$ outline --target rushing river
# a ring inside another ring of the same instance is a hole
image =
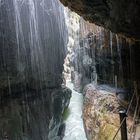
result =
[[[69,81],[67,81],[67,87],[69,87],[72,91],[72,95],[69,106],[68,111],[68,115],[65,121],[66,126],[65,135],[63,139],[64,140],[87,140],[86,137],[84,129],[83,121],[82,116],[82,110],[83,102],[83,98],[82,94],[77,92],[73,90],[73,84]]]

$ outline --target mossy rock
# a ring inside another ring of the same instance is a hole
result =
[[[98,139],[101,140],[112,140],[116,133],[117,129],[114,125],[108,124],[101,126],[100,129],[98,136]],[[120,140],[120,138],[119,134],[117,135],[115,140]]]

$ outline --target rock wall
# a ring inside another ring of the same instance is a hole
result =
[[[75,90],[82,91],[85,85],[94,81],[104,84],[109,84],[113,86],[117,86],[122,88],[126,88],[133,89],[134,81],[138,81],[136,82],[139,83],[139,76],[135,76],[140,74],[139,73],[139,63],[140,63],[138,59],[136,59],[137,55],[139,52],[139,42],[135,41],[129,40],[121,36],[115,34],[103,28],[90,23],[79,17],[77,21],[77,14],[72,13],[74,12],[69,11],[67,17],[67,18],[69,22],[67,22],[69,33],[68,54],[66,59],[67,63],[67,67],[65,71],[69,71],[69,75],[71,72],[71,77],[73,81],[75,89]]]
[[[135,42],[130,40],[128,40],[109,31],[105,29],[85,21],[85,20],[81,19],[80,23],[79,44],[80,47],[76,47],[74,51],[73,63],[72,64],[74,68],[75,74],[78,80],[77,85],[80,81],[81,90],[83,89],[85,85],[94,81],[94,82],[102,84],[108,84],[112,86],[127,89],[133,92],[134,86],[134,81],[136,81],[138,85],[140,80],[139,75],[139,67],[140,63],[138,58],[137,60],[137,56],[139,52],[139,42]]]
[[[64,14],[63,8],[58,1],[44,1],[44,3],[40,0],[39,1],[29,0],[28,2],[24,1],[19,1],[15,0],[9,1],[2,1],[0,3],[1,8],[0,11],[0,28],[1,32],[0,41],[1,46],[0,48],[1,52],[0,57],[1,57],[0,62],[0,66],[1,71],[0,78],[4,82],[1,82],[0,87],[1,88],[7,87],[9,82],[11,86],[17,84],[21,83],[32,88],[57,87],[61,85],[62,81],[62,77],[63,65],[66,51],[67,37],[67,33],[65,25]],[[57,8],[58,12],[55,12]]]
[[[64,109],[68,106],[71,91],[69,89],[65,88],[59,88],[57,89],[48,89],[40,91],[27,91],[23,93],[22,92],[22,96],[20,95],[11,96],[11,98],[2,98],[0,110],[0,139],[3,140],[7,139],[14,140],[16,139],[21,140],[57,140],[62,138],[62,134],[61,130],[59,130],[63,120],[62,121]]]
[[[86,133],[89,140],[102,140],[106,139],[108,140],[112,140],[115,134],[119,127],[119,115],[118,113],[120,108],[124,108],[127,109],[131,99],[134,94],[132,102],[129,116],[127,121],[129,137],[132,136],[134,140],[135,131],[136,127],[133,128],[133,124],[132,119],[135,113],[137,104],[139,105],[139,85],[138,87],[140,81],[139,76],[139,59],[136,58],[139,52],[139,42],[132,41],[117,35],[105,29],[85,21],[81,18],[80,25],[80,37],[79,43],[80,47],[77,47],[74,52],[74,58],[73,65],[75,73],[75,79],[78,79],[76,84],[74,82],[76,90],[80,90],[76,85],[80,85],[80,89],[83,93],[85,97],[84,100],[84,107],[83,114],[85,126]],[[139,123],[139,107],[137,110],[137,118],[134,122],[135,124]],[[120,139],[120,135],[119,133],[115,139]],[[100,89],[97,88],[96,85],[99,85]],[[91,85],[85,86],[90,83]],[[139,131],[135,134],[138,135]]]
[[[69,7],[69,8],[77,13],[84,18],[84,19],[96,24],[104,27],[111,30],[113,32],[122,34],[126,36],[134,38],[139,40],[140,38],[140,29],[139,25],[140,19],[139,20],[140,10],[140,2],[137,0],[134,1],[132,0],[117,1],[113,0],[77,0],[73,1],[65,0],[60,0],[64,5]]]
[[[129,139],[134,139],[135,133],[137,138],[139,133],[138,130],[139,126],[135,127],[135,124],[139,123],[139,107],[137,109],[137,105],[139,106],[140,78],[140,62],[138,56],[140,52],[140,46],[139,39],[139,31],[140,29],[138,25],[139,21],[138,15],[139,15],[139,1],[129,1],[126,5],[126,1],[120,2],[116,1],[90,1],[78,0],[74,1],[60,0],[67,6],[71,9],[75,11],[85,19],[112,30],[110,31],[103,28],[92,24],[86,21],[81,18],[80,22],[79,41],[79,45],[75,45],[72,58],[71,65],[73,68],[72,74],[75,90],[81,92],[82,90],[85,97],[83,114],[84,120],[86,133],[89,140],[96,140],[112,139],[118,129],[119,125],[119,120],[118,111],[121,107],[127,109],[129,103],[133,95],[134,95],[131,106],[129,117],[127,121],[129,138],[130,136],[133,136]],[[102,90],[105,92],[101,92],[95,88],[96,83],[103,84]],[[109,88],[105,85],[109,85],[114,88],[113,94],[111,91],[106,93],[106,89]],[[133,14],[127,9],[134,9],[133,5],[137,5],[135,10]],[[89,89],[84,88],[88,83],[91,83]],[[132,123],[132,117],[134,117],[135,113],[136,110],[136,117]],[[119,133],[115,139],[120,139],[120,135]],[[121,35],[122,34],[128,37],[133,37],[129,39]],[[115,34],[111,32],[112,31],[119,34]]]
[[[68,40],[67,49],[68,47],[67,51],[67,55],[65,59],[64,68],[64,75],[65,79],[69,80],[73,79],[71,80],[75,80],[73,78],[73,69],[74,69],[72,65],[73,57],[74,57],[74,53],[75,47],[76,49],[79,45],[79,38],[80,22],[80,16],[73,12],[67,8],[65,8],[65,15],[66,23],[68,31]]]
[[[38,0],[9,0],[0,0],[0,119],[0,139],[3,140],[50,140],[61,139],[61,133],[62,121],[63,123],[62,117],[64,109],[68,106],[71,94],[71,91],[65,87],[61,88],[62,81],[62,77],[63,65],[66,51],[67,37],[67,31],[65,25],[64,14],[64,10],[61,4],[56,0],[44,0],[46,1]]]

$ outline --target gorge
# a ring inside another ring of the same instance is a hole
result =
[[[125,109],[127,112],[126,124],[127,122],[127,132],[128,140],[140,140],[140,103],[139,99],[140,85],[140,62],[139,58],[140,50],[140,28],[139,24],[140,20],[140,4],[138,0],[126,0],[122,1],[108,0],[24,0],[0,0],[0,140],[123,140],[120,131],[121,124],[119,115],[119,111]]]

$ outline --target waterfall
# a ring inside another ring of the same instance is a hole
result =
[[[0,0],[0,92],[1,90],[0,99],[0,118],[1,116],[0,125],[0,139],[3,140],[7,139],[14,140],[49,140],[60,139],[62,133],[60,127],[62,124],[62,116],[64,109],[68,106],[70,97],[71,95],[71,91],[65,87],[61,87],[62,81],[62,77],[63,65],[66,52],[67,38],[67,29],[65,25],[64,9],[59,0]]]
[[[123,79],[123,69],[122,62],[121,49],[122,45],[121,47],[122,43],[121,45],[121,39],[117,36],[119,35],[116,35],[116,39],[117,51],[119,64],[119,72],[118,77],[121,77]],[[120,82],[123,86],[123,80],[121,80]]]
[[[11,30],[14,36],[12,41],[14,42],[15,49],[13,48],[15,55],[16,66],[15,67],[20,75],[19,78],[22,81],[24,81],[31,86],[30,84],[38,86],[39,84],[41,89],[43,86],[50,87],[54,87],[61,84],[61,79],[61,73],[63,69],[63,60],[65,56],[67,40],[67,32],[65,26],[65,22],[63,8],[59,1],[55,0],[51,1],[47,0],[46,1],[42,0],[34,1],[36,0],[13,0],[9,3],[8,1],[0,1],[3,3],[2,8],[5,6],[6,9],[1,12],[1,17],[5,10],[6,15],[7,13],[6,21],[9,24],[8,27],[3,27],[8,29],[6,34]],[[12,34],[8,36],[12,39]],[[8,12],[12,10],[12,13]]]
[[[110,30],[110,47],[111,53],[111,57],[113,57],[113,53],[112,46],[112,32]]]

